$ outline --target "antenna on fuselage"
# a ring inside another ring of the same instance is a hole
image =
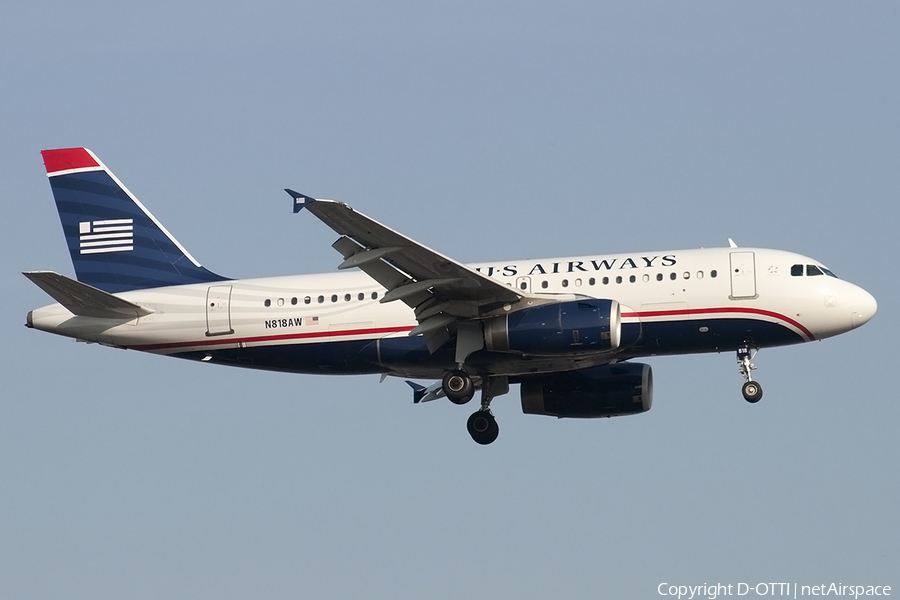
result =
[[[731,248],[737,248],[738,246],[733,240],[732,238],[728,238],[729,246]]]

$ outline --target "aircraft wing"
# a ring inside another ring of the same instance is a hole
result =
[[[476,318],[507,303],[515,303],[523,299],[525,295],[427,247],[371,219],[342,202],[312,198],[291,190],[285,190],[293,197],[295,213],[305,208],[341,236],[332,246],[345,258],[339,269],[360,268],[388,290],[380,302],[402,301],[415,310],[419,324],[409,335],[423,334],[443,329],[459,320]],[[429,341],[429,348],[435,343],[436,339]]]

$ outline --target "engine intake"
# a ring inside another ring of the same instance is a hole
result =
[[[606,299],[587,299],[540,306],[521,310],[487,320],[484,324],[485,346],[488,351],[545,354],[568,353],[582,351],[611,351],[617,349],[621,342],[621,313],[618,301]]]
[[[523,381],[521,385],[521,400],[523,413],[573,418],[594,418],[620,416],[647,412],[652,406],[652,373],[650,365],[624,362],[571,372],[532,377]]]

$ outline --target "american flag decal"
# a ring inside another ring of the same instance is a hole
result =
[[[133,219],[116,219],[112,220],[102,220],[90,222],[79,222],[79,228],[80,255],[126,251],[133,251]]]

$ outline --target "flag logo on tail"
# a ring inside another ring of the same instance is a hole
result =
[[[79,222],[80,255],[127,251],[133,250],[133,219],[114,219],[83,222]]]

